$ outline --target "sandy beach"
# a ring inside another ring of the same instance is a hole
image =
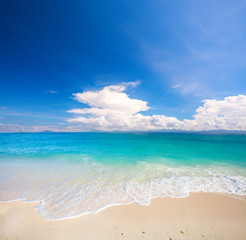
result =
[[[209,193],[193,193],[189,197],[181,198],[162,198],[152,199],[150,206],[143,206],[136,204],[123,205],[110,207],[95,214],[90,214],[75,218],[56,221],[50,221],[43,219],[34,207],[38,204],[37,202],[25,203],[18,201],[0,203],[0,239],[8,240],[15,239],[33,239],[60,239],[96,239],[104,240],[115,239],[165,239],[169,240],[182,239],[221,239],[246,240],[246,201],[237,199],[232,197]]]

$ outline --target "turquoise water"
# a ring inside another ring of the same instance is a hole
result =
[[[39,201],[38,210],[46,219],[58,219],[76,216],[92,212],[96,212],[109,206],[117,204],[127,204],[131,202],[136,202],[140,204],[148,204],[151,198],[164,196],[181,197],[186,196],[191,192],[207,192],[233,193],[239,195],[246,195],[246,135],[233,135],[215,134],[217,135],[173,133],[31,133],[20,133],[16,134],[0,134],[0,200],[5,201],[19,199],[26,201]]]

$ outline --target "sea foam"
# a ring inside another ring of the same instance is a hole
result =
[[[95,213],[112,205],[125,204],[133,202],[143,205],[148,205],[152,198],[168,196],[171,197],[183,197],[187,196],[192,192],[205,192],[230,193],[238,195],[246,195],[246,181],[245,170],[238,168],[234,168],[230,166],[169,166],[159,163],[153,163],[139,162],[133,165],[109,164],[103,164],[96,162],[85,160],[79,163],[74,162],[60,164],[59,162],[43,162],[25,161],[16,163],[6,162],[1,164],[0,179],[1,179],[0,192],[0,200],[5,201],[20,199],[24,201],[41,201],[37,208],[41,215],[47,219],[54,220],[78,216],[89,213]]]

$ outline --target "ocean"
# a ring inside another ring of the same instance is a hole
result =
[[[39,201],[37,208],[40,214],[46,219],[55,220],[74,217],[89,213],[95,213],[112,205],[127,204],[134,202],[147,206],[152,198],[169,196],[170,197],[186,197],[192,192],[211,192],[227,194],[231,193],[239,197],[246,194],[246,135],[239,135],[188,133],[13,133],[7,134],[1,133],[0,138],[0,201],[10,201],[20,199],[25,202],[30,201]]]

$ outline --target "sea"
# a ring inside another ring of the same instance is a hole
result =
[[[23,202],[38,201],[36,208],[43,217],[50,220],[56,220],[75,217],[90,213],[96,213],[108,207],[116,205],[127,204],[134,202],[143,205],[149,205],[152,198],[161,197],[171,197],[176,198],[185,197],[194,192],[209,192],[225,194],[231,194],[239,198],[246,195],[246,134],[177,133],[99,133],[0,133],[0,201],[22,200]]]

